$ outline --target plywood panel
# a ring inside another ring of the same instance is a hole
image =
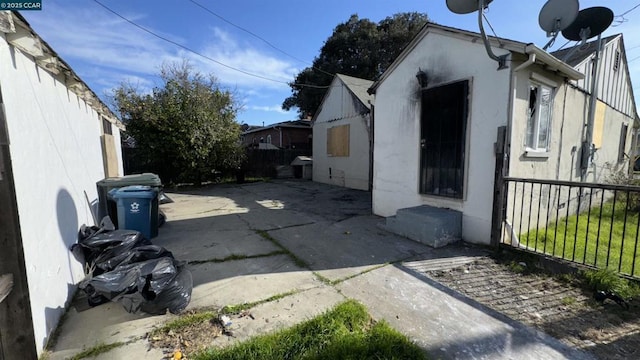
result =
[[[596,110],[594,119],[593,132],[593,143],[597,149],[602,148],[602,143],[604,128],[604,123],[606,108],[606,104],[598,100],[596,104]]]
[[[335,157],[349,157],[349,151],[350,127],[348,123],[347,125],[337,126],[327,129],[327,155]]]
[[[103,153],[103,157],[105,173],[105,177],[116,177],[120,175],[118,172],[118,159],[116,150],[115,146],[115,141],[113,135],[105,134],[102,137]]]

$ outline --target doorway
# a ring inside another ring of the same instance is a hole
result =
[[[425,194],[459,199],[463,198],[464,184],[464,169],[466,129],[468,113],[468,93],[469,81],[466,80],[422,90],[421,103],[422,107],[421,118],[420,165],[420,193]]]

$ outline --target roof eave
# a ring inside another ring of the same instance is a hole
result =
[[[545,64],[548,69],[559,72],[565,75],[568,79],[573,80],[579,80],[584,79],[585,75],[572,67],[568,64],[558,59],[549,53],[533,44],[527,44],[524,50],[525,54],[531,55],[535,54],[536,58],[544,64]]]
[[[569,65],[556,58],[533,44],[527,44],[512,40],[501,38],[489,37],[492,47],[502,48],[509,51],[524,54],[535,54],[539,61],[545,64],[549,69],[560,72],[568,78],[572,80],[579,80],[584,78],[584,75]],[[430,31],[434,30],[444,32],[442,33],[456,34],[469,37],[479,38],[480,34],[475,33],[464,30],[452,28],[430,23],[427,23],[418,35],[416,35],[405,49],[385,72],[378,81],[374,82],[371,87],[366,91],[370,94],[375,94],[378,87],[406,56]]]

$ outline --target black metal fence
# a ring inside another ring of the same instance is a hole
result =
[[[500,239],[502,245],[539,253],[596,268],[609,268],[623,275],[640,278],[640,252],[638,239],[640,234],[640,187],[632,186],[514,178],[505,178],[501,213],[503,218]]]

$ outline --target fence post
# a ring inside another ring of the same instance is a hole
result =
[[[505,191],[504,176],[503,172],[504,168],[505,156],[506,130],[506,126],[502,126],[497,128],[497,139],[494,145],[495,157],[494,190],[492,214],[491,239],[491,245],[498,247],[501,239],[502,226],[504,215],[504,202],[506,193]]]

